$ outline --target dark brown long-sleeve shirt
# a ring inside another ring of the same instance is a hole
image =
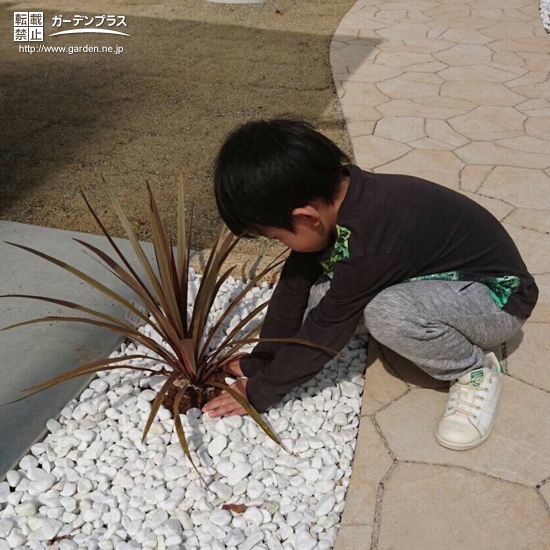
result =
[[[321,252],[303,253],[292,251],[286,261],[268,307],[260,337],[296,337],[340,351],[353,335],[367,304],[379,292],[392,285],[418,278],[432,278],[450,280],[477,280],[486,285],[496,303],[510,314],[524,318],[529,317],[538,297],[538,290],[510,236],[495,217],[476,202],[457,192],[413,176],[370,173],[352,164],[347,166],[350,182],[337,216],[337,234],[332,244]],[[249,356],[243,357],[240,363],[244,375],[248,377],[247,398],[259,412],[264,412],[295,387],[313,378],[334,355],[322,350],[299,344],[264,342],[258,344]],[[311,287],[324,272],[332,278],[329,290],[302,322]]]

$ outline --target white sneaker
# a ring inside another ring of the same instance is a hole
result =
[[[436,432],[436,438],[439,444],[447,448],[455,450],[465,450],[473,448],[483,443],[488,437],[492,429],[497,406],[499,401],[504,374],[504,370],[493,352],[485,354],[492,366],[475,370],[461,377],[451,385],[446,411],[439,423]]]

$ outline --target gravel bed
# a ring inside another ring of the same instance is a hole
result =
[[[0,549],[110,549],[261,550],[328,550],[333,547],[344,507],[358,429],[366,354],[364,337],[353,336],[344,351],[347,355],[330,361],[314,379],[296,389],[263,416],[295,457],[270,440],[248,415],[213,419],[196,408],[181,417],[194,461],[211,491],[207,491],[180,447],[168,411],[162,407],[143,445],[140,440],[150,407],[164,377],[120,369],[100,374],[79,397],[68,403],[57,419],[47,420],[48,433],[42,442],[37,443],[0,485]],[[209,323],[213,323],[229,302],[242,288],[244,282],[230,278],[223,286]],[[227,331],[246,310],[269,297],[274,291],[265,284],[248,293],[244,307],[232,318]],[[152,358],[133,362],[159,369],[152,353],[138,346],[124,344],[111,357],[140,352]],[[221,509],[224,503],[244,503],[248,507],[243,514]],[[197,290],[199,275],[192,277],[191,288]],[[139,329],[152,335],[149,324]]]

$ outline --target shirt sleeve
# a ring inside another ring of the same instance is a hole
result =
[[[365,308],[371,299],[383,289],[399,282],[409,275],[409,262],[400,256],[384,254],[357,257],[335,263],[332,281],[328,291],[322,298],[316,307],[312,308],[305,320],[303,325],[293,336],[340,351],[348,342],[353,335]],[[335,355],[320,349],[300,344],[287,343],[282,345],[271,362],[260,372],[248,380],[246,388],[247,396],[250,402],[258,412],[264,412],[291,390],[314,377]]]
[[[308,305],[310,289],[323,271],[318,259],[318,253],[302,253],[292,250],[284,265],[278,282],[274,290],[268,305],[263,326],[259,338],[276,338],[293,337],[302,325],[303,315]],[[242,357],[239,364],[244,375],[249,378],[255,375],[274,359],[276,352],[286,344],[279,342],[259,342],[253,349],[250,355]]]

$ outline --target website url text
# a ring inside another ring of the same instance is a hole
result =
[[[116,55],[123,53],[124,49],[122,46],[87,46],[89,45],[81,46],[46,46],[42,44],[38,46],[26,45],[19,44],[19,52],[32,54],[37,53],[63,53],[71,55],[77,53],[113,53]]]

